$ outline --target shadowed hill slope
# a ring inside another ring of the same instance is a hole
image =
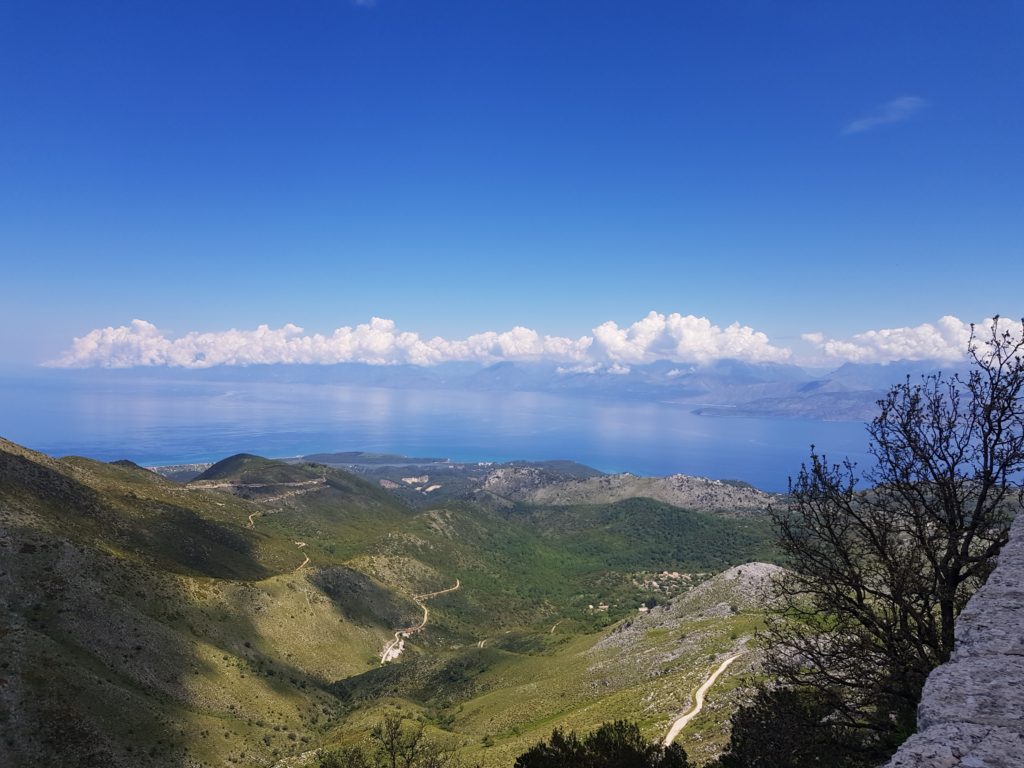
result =
[[[297,766],[318,746],[360,739],[386,708],[398,703],[459,744],[468,757],[497,768],[559,723],[586,729],[600,720],[640,713],[644,729],[654,739],[685,704],[678,693],[705,674],[708,659],[733,650],[760,620],[744,603],[726,614],[675,613],[668,624],[650,627],[627,651],[601,643],[612,629],[636,621],[640,604],[671,602],[724,567],[770,555],[764,520],[693,512],[645,499],[591,505],[501,508],[462,501],[412,511],[389,492],[341,470],[312,464],[288,464],[246,455],[229,458],[207,479],[180,485],[125,461],[106,464],[82,458],[55,459],[2,441],[0,455],[0,764],[176,768],[233,765],[272,766],[285,759]],[[429,622],[407,640],[401,658],[382,667],[379,658],[398,630],[428,621],[419,596],[448,590],[454,582],[461,587],[429,599]],[[712,724],[728,717],[709,703]]]
[[[313,743],[345,710],[324,686],[375,664],[378,650],[398,624],[417,616],[413,602],[335,560],[304,573],[294,573],[302,557],[291,535],[246,526],[250,514],[267,508],[226,493],[183,488],[137,467],[72,458],[58,461],[4,441],[0,446],[0,658],[1,763],[6,766],[198,766],[236,763],[262,766]],[[339,520],[363,514],[355,482],[332,511]]]

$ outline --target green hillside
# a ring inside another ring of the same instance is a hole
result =
[[[0,698],[8,765],[174,765],[271,764],[276,756],[295,752],[319,739],[342,710],[324,686],[372,666],[394,623],[416,615],[416,605],[337,562],[316,572],[333,583],[353,582],[358,588],[328,594],[295,569],[304,559],[293,538],[246,525],[251,512],[266,513],[265,507],[224,493],[183,488],[141,469],[76,459],[57,461],[4,442],[0,447],[0,498],[4,589],[0,657],[7,660]],[[358,509],[358,499],[346,489],[347,502],[334,507],[338,518]]]
[[[214,464],[196,478],[193,482],[212,481],[234,481],[242,483],[292,482],[308,480],[316,477],[317,473],[311,470],[310,465],[297,465],[287,464],[249,454],[242,453],[228,457]]]
[[[395,495],[343,471],[313,464],[286,464],[243,454],[225,460],[184,486],[128,462],[106,464],[76,457],[56,460],[3,441],[0,445],[0,579],[10,586],[0,594],[0,722],[4,765],[121,766],[270,766],[290,756],[307,765],[316,747],[362,739],[383,712],[396,705],[461,745],[467,757],[500,767],[557,724],[586,729],[610,717],[635,716],[653,738],[663,731],[713,660],[743,641],[759,620],[756,610],[733,595],[708,616],[685,608],[685,596],[707,589],[709,575],[732,565],[770,556],[764,522],[689,512],[645,499],[585,507],[492,509],[466,501],[413,511]],[[404,638],[400,658],[382,666],[380,656],[398,629],[417,626],[427,617],[426,626]],[[699,744],[715,746],[723,737],[720,720]],[[652,589],[651,574],[673,571],[675,580]],[[635,637],[632,628],[657,616],[664,622]],[[666,604],[643,617],[636,611],[643,602]]]

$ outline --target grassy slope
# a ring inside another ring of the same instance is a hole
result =
[[[224,461],[208,481],[253,484],[325,481],[300,496],[276,498],[271,487],[255,502],[199,484],[181,487],[138,467],[107,465],[82,459],[54,460],[0,443],[1,578],[11,581],[0,653],[12,653],[26,687],[0,686],[14,766],[58,757],[62,765],[89,765],[83,756],[98,750],[109,765],[263,765],[323,743],[358,738],[386,705],[400,704],[463,742],[488,765],[507,765],[521,748],[547,735],[554,723],[586,729],[609,717],[634,716],[656,737],[711,665],[710,655],[725,652],[757,622],[753,615],[679,616],[671,629],[659,627],[625,650],[609,644],[601,628],[634,614],[642,596],[631,577],[641,570],[711,571],[764,555],[765,529],[758,520],[725,520],[643,500],[569,509],[519,508],[500,513],[463,503],[413,514],[382,490],[343,472],[241,456]],[[450,586],[459,577],[463,590],[432,599],[429,630],[411,638],[402,661],[380,669],[377,657],[394,628],[414,623],[421,613],[408,596]],[[608,615],[589,612],[585,606],[604,600],[614,605]],[[479,741],[489,734],[497,744],[484,750]],[[306,554],[312,563],[293,573]]]
[[[636,607],[646,594],[634,586],[630,575],[645,568],[709,572],[761,557],[768,551],[764,521],[729,519],[689,512],[644,499],[603,506],[551,509],[521,508],[507,515],[466,505],[424,511],[400,533],[392,533],[361,565],[384,581],[413,592],[435,587],[445,573],[459,575],[464,589],[431,601],[432,630],[412,638],[402,661],[338,683],[333,690],[357,709],[333,736],[340,741],[353,740],[388,707],[397,703],[465,745],[468,756],[489,766],[507,766],[527,746],[547,736],[555,724],[587,730],[606,719],[626,717],[639,720],[650,738],[663,736],[672,718],[688,708],[689,696],[726,653],[748,639],[761,620],[753,605],[740,599],[730,585],[705,584],[660,626],[623,648],[605,639],[636,618]],[[737,681],[748,667],[745,659],[721,679],[703,717],[688,729],[683,743],[697,756],[713,757],[727,736],[723,724],[737,695]],[[614,604],[608,615],[586,610],[602,598]],[[486,735],[495,743],[482,747]],[[720,609],[703,616],[711,605]]]
[[[464,504],[419,513],[402,535],[378,544],[378,551],[412,558],[464,580],[459,616],[438,605],[437,623],[452,622],[453,638],[467,640],[510,629],[540,629],[559,619],[568,619],[581,630],[594,629],[631,614],[647,594],[633,586],[631,575],[648,568],[714,573],[734,564],[770,557],[767,524],[761,519],[728,519],[709,514],[693,513],[642,498],[604,506],[544,509],[528,508],[505,514]],[[610,603],[608,616],[594,617],[586,611],[587,604]]]
[[[216,481],[236,481],[244,483],[274,483],[295,482],[312,479],[319,476],[319,472],[312,470],[309,464],[297,465],[288,464],[245,453],[228,457],[214,464],[198,476],[193,482]]]
[[[337,562],[320,570],[293,571],[303,558],[292,536],[245,526],[250,512],[269,510],[224,493],[184,489],[141,469],[74,459],[59,461],[0,443],[0,580],[4,581],[0,657],[6,660],[0,692],[4,765],[177,765],[270,764],[276,756],[309,748],[345,712],[325,686],[372,666],[395,621],[417,614],[416,606]],[[336,518],[364,514],[351,491],[323,490],[345,497],[332,506]]]
[[[731,584],[715,578],[646,617],[635,616],[604,631],[582,635],[564,631],[564,624],[538,633],[500,633],[484,640],[484,646],[440,647],[415,654],[399,663],[339,683],[335,692],[357,705],[354,714],[338,727],[333,737],[341,743],[358,738],[386,709],[396,703],[464,745],[466,756],[487,766],[509,766],[526,747],[548,736],[555,726],[587,731],[602,721],[625,717],[638,721],[649,739],[663,738],[672,720],[690,708],[690,696],[726,655],[744,647],[761,620],[753,602]],[[700,763],[714,757],[727,738],[727,719],[742,691],[741,682],[757,660],[751,653],[732,666],[711,691],[701,716],[686,729],[679,741]],[[493,743],[485,748],[485,736]]]

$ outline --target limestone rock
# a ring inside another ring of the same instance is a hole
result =
[[[1010,541],[1001,553],[997,568],[960,614],[956,630],[956,648],[950,661],[934,670],[926,681],[918,711],[919,731],[901,746],[886,768],[1019,768],[1024,765],[1024,515],[1019,515],[1014,524]]]

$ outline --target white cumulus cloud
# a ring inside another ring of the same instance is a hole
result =
[[[970,324],[948,315],[942,317],[935,324],[925,323],[917,326],[872,330],[857,334],[847,339],[828,339],[821,333],[804,334],[802,338],[818,347],[829,359],[870,363],[884,363],[902,360],[927,360],[950,361],[959,360],[965,356],[970,336]],[[977,325],[983,329],[991,325],[991,319]]]
[[[667,316],[651,311],[646,317],[622,329],[613,321],[605,322],[594,329],[594,346],[597,353],[610,361],[624,363],[642,363],[665,359],[693,362],[705,362],[726,358],[733,358],[753,362],[780,362],[791,358],[790,350],[772,345],[765,334],[737,323],[721,328],[706,318],[674,313]]]
[[[550,358],[569,361],[581,360],[590,342],[590,338],[572,339],[543,336],[529,329],[518,327],[503,333],[484,332],[462,340],[451,341],[437,337],[425,341],[417,333],[398,330],[393,320],[373,317],[369,323],[338,328],[329,335],[304,333],[303,328],[290,324],[274,330],[263,324],[254,330],[232,330],[206,333],[192,332],[177,338],[169,338],[146,320],[134,320],[127,326],[96,329],[74,341],[70,350],[51,364],[57,367],[101,367],[168,366],[203,368],[221,365],[283,364],[327,364],[355,362],[377,365],[399,364],[430,365],[453,360],[487,361]]]
[[[424,338],[415,332],[399,329],[391,319],[375,318],[364,324],[340,327],[328,334],[310,333],[291,323],[275,329],[263,324],[254,329],[188,333],[174,338],[145,320],[133,320],[129,325],[96,329],[75,340],[63,356],[48,364],[55,367],[110,367],[160,366],[205,368],[222,365],[362,363],[376,365],[409,364],[427,366],[453,361],[488,363],[504,361],[545,361],[558,364],[559,374],[627,373],[631,366],[663,360],[696,365],[729,358],[755,363],[794,361],[792,350],[772,343],[764,332],[736,323],[721,328],[705,317],[652,312],[626,327],[608,320],[579,338],[544,335],[522,325],[503,332],[487,331],[460,339]],[[870,330],[845,338],[832,338],[821,332],[802,333],[800,338],[816,351],[815,363],[843,361],[885,363],[903,360],[953,361],[964,358],[970,336],[970,324],[948,314],[934,323],[905,327]],[[976,324],[982,337],[992,320]],[[666,376],[680,375],[681,369],[673,369]]]
[[[596,327],[591,335],[575,339],[545,335],[521,325],[504,332],[485,331],[462,339],[422,338],[417,333],[398,329],[392,319],[372,318],[367,324],[340,327],[327,335],[307,332],[292,323],[275,329],[262,325],[254,329],[187,333],[176,338],[167,335],[150,322],[136,319],[126,326],[98,328],[73,341],[70,350],[49,365],[57,367],[105,367],[164,366],[203,368],[221,365],[364,363],[378,365],[400,364],[431,365],[451,361],[475,361],[483,363],[512,360],[546,360],[570,365],[564,370],[625,372],[629,365],[663,359],[698,363],[731,357],[754,362],[787,360],[791,351],[771,344],[765,334],[737,323],[722,328],[701,317],[653,313],[622,329],[612,320]]]

